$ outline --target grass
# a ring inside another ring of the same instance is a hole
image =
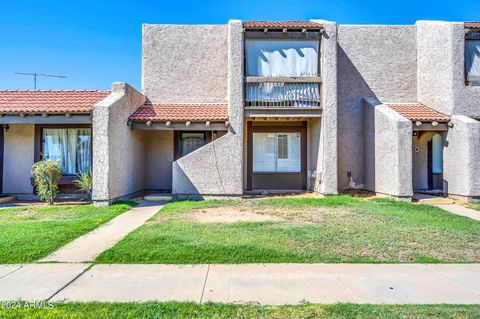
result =
[[[308,304],[293,306],[267,306],[220,304],[209,303],[203,304],[170,302],[164,303],[149,302],[147,303],[77,303],[53,304],[50,309],[0,309],[0,318],[10,319],[27,318],[66,318],[71,319],[80,318],[84,319],[93,318],[97,319],[108,318],[124,319],[129,318],[238,318],[293,318],[297,319],[306,318],[333,318],[337,319],[344,318],[374,318],[378,319],[413,318],[427,318],[431,319],[454,318],[458,319],[467,318],[480,318],[480,305],[364,305],[344,304],[324,305]]]
[[[179,201],[168,204],[151,220],[98,257],[97,263],[154,263],[177,264],[217,263],[425,263],[449,263],[480,262],[480,222],[452,214],[435,207],[381,199],[367,201],[349,196],[334,196],[323,198],[276,198],[242,201]],[[240,210],[279,217],[279,221],[221,223],[201,223],[187,217],[193,212],[216,207],[219,212],[233,207]]]
[[[463,206],[467,206],[465,207],[469,208],[480,211],[480,202],[476,202],[472,203],[467,203]]]
[[[79,236],[84,234],[131,208],[135,204],[132,202],[122,202],[106,207],[94,207],[90,205],[75,206],[29,207],[0,209],[0,264],[23,263],[32,262],[46,256]]]

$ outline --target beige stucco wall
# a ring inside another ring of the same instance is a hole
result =
[[[465,197],[480,197],[480,121],[461,115],[454,115],[451,119],[453,127],[449,129],[446,138],[444,150],[444,181],[445,187],[449,194]]]
[[[363,102],[363,111],[365,116],[364,131],[364,141],[363,146],[365,149],[365,166],[364,170],[365,176],[365,188],[374,192],[399,198],[408,198],[413,195],[412,180],[412,126],[411,122],[386,106],[381,104],[378,104],[373,100]]]
[[[143,24],[142,51],[142,91],[152,102],[163,103],[177,103],[188,102],[192,103],[209,102],[225,103],[227,99],[228,66],[227,49],[227,25],[165,25]]]
[[[3,193],[20,194],[33,194],[33,188],[31,184],[31,171],[34,160],[34,125],[29,124],[21,125],[17,125],[11,124],[9,128],[8,132],[4,134],[4,165],[3,188]]]
[[[174,162],[172,166],[172,192],[178,196],[203,195],[241,195],[243,191],[243,171],[244,167],[243,156],[244,123],[243,108],[243,34],[241,21],[231,20],[228,26],[228,93],[226,97],[228,101],[228,114],[229,118],[228,133],[214,141]]]
[[[362,138],[365,120],[362,113],[362,99],[372,99],[378,102],[415,102],[417,98],[417,69],[416,30],[415,26],[361,25],[338,25],[338,48],[337,52],[338,68],[338,176],[340,189],[347,188],[349,183],[347,172],[351,173],[356,184],[371,183],[364,174],[364,167],[368,164],[362,161],[369,156],[364,151]]]
[[[321,65],[322,87],[321,93],[322,105],[322,119],[319,123],[321,127],[319,133],[318,148],[318,152],[316,156],[316,169],[315,190],[323,194],[338,194],[338,120],[337,61],[338,48],[337,43],[338,28],[336,23],[322,20],[311,20],[323,24],[324,28],[324,32],[321,42]]]
[[[172,163],[174,159],[174,136],[173,131],[145,131],[143,137],[145,144],[145,189],[152,190],[171,190],[172,186]]]

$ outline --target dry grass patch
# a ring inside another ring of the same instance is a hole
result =
[[[217,223],[228,224],[238,222],[263,222],[270,221],[274,222],[283,221],[283,219],[279,217],[268,214],[259,214],[254,212],[250,210],[242,210],[238,207],[221,207],[219,208],[209,208],[196,210],[190,213],[184,214],[183,213],[182,217],[188,219],[201,223]]]

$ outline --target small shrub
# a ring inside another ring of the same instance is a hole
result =
[[[78,189],[87,195],[89,201],[91,202],[92,200],[93,179],[92,173],[90,169],[89,171],[83,172],[79,175],[77,179],[74,180],[75,185],[79,188]]]
[[[58,187],[57,182],[62,176],[62,171],[59,162],[52,162],[49,160],[45,160],[37,162],[33,165],[32,172],[33,178],[38,197],[42,200],[48,202],[51,206],[55,198],[58,193]]]

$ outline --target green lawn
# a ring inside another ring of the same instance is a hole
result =
[[[363,263],[407,263],[480,262],[480,222],[448,213],[436,207],[379,199],[367,201],[349,196],[334,196],[325,198],[275,198],[258,200],[226,201],[217,200],[196,202],[192,201],[173,202],[165,206],[155,217],[97,258],[98,263],[156,263],[179,264],[214,263]],[[214,220],[232,213],[244,216],[268,217],[272,220],[225,223]],[[204,216],[210,216],[210,222],[205,222]]]
[[[57,205],[50,207],[30,207],[0,209],[0,264],[33,262],[51,253],[77,237],[86,233],[134,206],[134,202],[124,202],[106,207],[94,207],[90,205],[67,206]]]
[[[428,318],[432,319],[453,318],[457,319],[468,318],[480,318],[480,306],[476,305],[356,305],[352,304],[314,305],[309,304],[294,306],[264,306],[221,304],[206,303],[208,304],[180,303],[171,302],[167,303],[89,303],[53,304],[51,309],[0,309],[0,318],[10,319],[27,318],[66,318],[71,319],[80,318],[84,319],[93,318],[97,319],[108,318],[192,318],[256,318],[260,319],[273,318],[293,318],[298,319],[305,318],[343,318],[347,319],[362,318],[390,319],[401,318]]]

